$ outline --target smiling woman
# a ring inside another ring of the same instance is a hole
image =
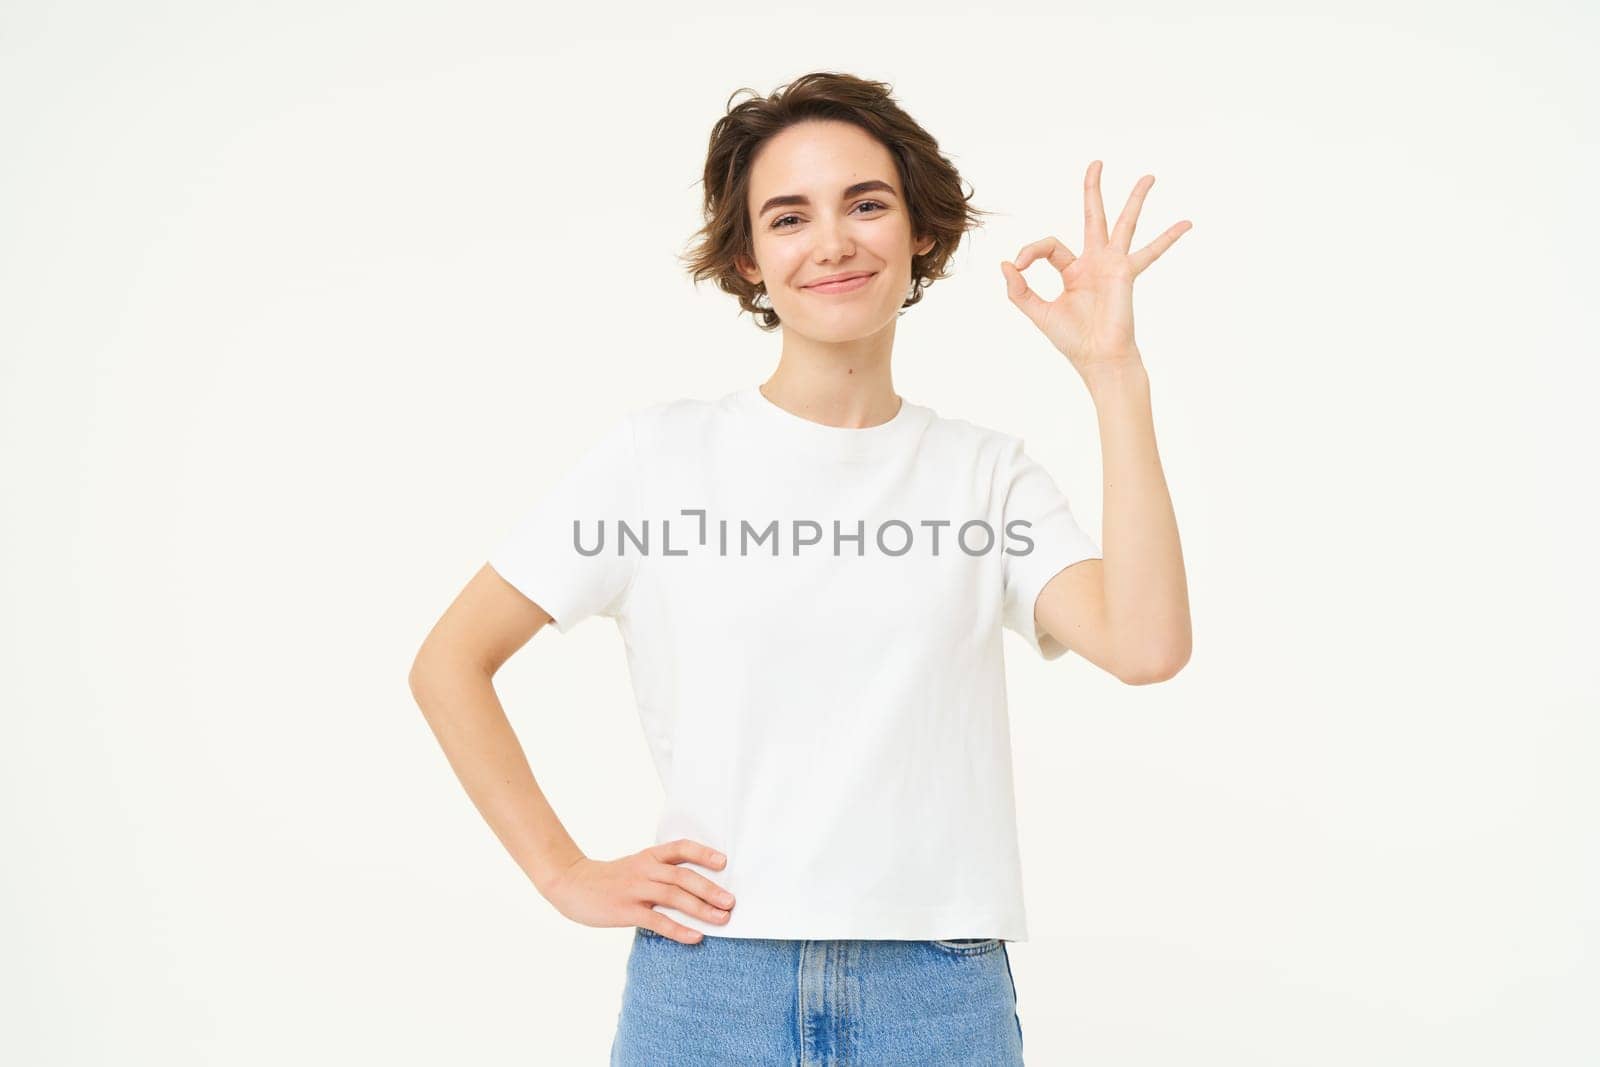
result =
[[[903,111],[882,83],[824,71],[734,106],[714,126],[705,167],[705,224],[689,263],[697,281],[710,277],[782,343],[774,372],[713,399],[678,397],[627,412],[528,506],[419,656],[412,687],[478,805],[547,899],[566,917],[590,926],[635,928],[612,1066],[669,1063],[1020,1064],[1022,1037],[1008,944],[1027,939],[1001,631],[1008,628],[1046,662],[1069,652],[1135,685],[1170,677],[1187,657],[1187,600],[1175,522],[1156,451],[1143,366],[1132,340],[1130,282],[1177,234],[1130,255],[1137,202],[1106,232],[1095,164],[1086,179],[1086,245],[1078,257],[1053,238],[1029,244],[1008,269],[1006,294],[1060,349],[1088,384],[1102,428],[1106,525],[1118,536],[1105,555],[1020,437],[943,414],[896,392],[892,366],[897,321],[947,266],[979,214],[935,140]],[[623,638],[640,722],[665,794],[651,846],[615,860],[589,858],[566,833],[529,773],[485,678],[547,623],[562,634],[593,615],[613,617]],[[1048,304],[1029,291],[1020,271],[1044,256],[1064,274],[1063,296]],[[585,551],[577,532],[616,522],[615,549]],[[650,516],[672,517],[672,533],[650,546]],[[796,531],[780,552],[779,524]]]
[[[944,278],[962,237],[988,213],[972,206],[961,176],[934,139],[894,101],[887,84],[838,73],[818,72],[797,78],[766,98],[742,88],[753,97],[730,107],[712,130],[702,178],[704,222],[685,261],[695,283],[709,279],[737,300],[763,330],[773,331],[788,317],[809,315],[800,295],[866,293],[893,309],[915,306],[931,282]],[[846,272],[810,268],[794,261],[804,250],[794,237],[825,228],[826,238],[844,243],[865,241],[875,263]],[[874,274],[869,283],[818,289],[835,274]]]

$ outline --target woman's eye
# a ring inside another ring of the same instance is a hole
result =
[[[799,217],[791,214],[781,216],[773,222],[771,228],[777,229],[790,228],[784,224],[788,220],[795,219]],[[856,207],[872,206],[883,210],[887,210],[886,205],[876,201],[866,200],[857,204]]]

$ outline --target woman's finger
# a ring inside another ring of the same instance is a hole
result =
[[[657,881],[675,884],[720,908],[731,908],[734,903],[733,895],[725,889],[699,874],[685,867],[672,864],[663,864],[656,869],[654,876]]]
[[[675,922],[660,912],[653,909],[646,909],[634,920],[634,925],[649,929],[664,937],[687,944],[696,944],[705,936],[699,931]]]
[[[1045,314],[1049,307],[1048,303],[1031,290],[1021,272],[1015,265],[1001,261],[1002,271],[1006,278],[1008,296],[1013,303],[1020,308],[1035,325],[1043,329]]]
[[[1053,235],[1024,245],[1013,262],[1019,271],[1024,270],[1033,262],[1042,257],[1047,257],[1050,264],[1059,271],[1064,271],[1076,258],[1069,248]]]
[[[1096,160],[1091,163],[1086,174],[1085,183],[1085,236],[1084,243],[1086,252],[1107,244],[1108,240],[1105,217],[1099,182],[1102,168],[1102,161]]]
[[[1135,277],[1163,253],[1184,233],[1193,227],[1189,220],[1184,220],[1169,229],[1138,252],[1129,256]]]
[[[685,838],[681,838],[649,847],[643,852],[659,861],[671,863],[689,861],[711,868],[716,868],[725,864],[726,857],[704,843]]]
[[[1145,175],[1136,185],[1118,219],[1110,239],[1110,247],[1125,253],[1129,248],[1145,198],[1155,179],[1153,175]]]
[[[715,907],[686,890],[675,885],[661,882],[651,882],[647,888],[643,897],[647,902],[669,906],[686,915],[693,915],[707,921],[720,922],[726,921],[729,915],[727,910]]]

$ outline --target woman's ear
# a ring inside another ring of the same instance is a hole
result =
[[[762,274],[751,262],[748,257],[741,254],[734,257],[734,266],[742,278],[752,285],[759,285],[762,281]]]
[[[916,248],[916,255],[925,255],[932,250],[936,243],[936,239],[932,237],[924,239],[923,243]]]

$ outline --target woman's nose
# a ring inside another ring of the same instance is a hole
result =
[[[816,239],[815,252],[819,257],[832,260],[841,258],[853,250],[851,243],[843,223],[821,223],[813,229]]]

